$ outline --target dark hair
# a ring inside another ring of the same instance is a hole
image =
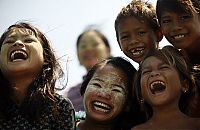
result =
[[[55,97],[55,83],[57,79],[63,76],[63,72],[53,52],[53,50],[48,39],[46,37],[40,30],[28,23],[20,22],[10,26],[2,35],[0,39],[0,48],[1,48],[4,41],[7,36],[12,30],[17,28],[20,29],[27,29],[31,31],[39,40],[40,41],[43,48],[43,52],[44,60],[45,63],[40,73],[33,82],[29,85],[28,90],[28,94],[27,98],[23,103],[21,110],[28,118],[32,120],[38,118],[40,116],[45,103],[49,102],[51,104],[55,107],[56,98]],[[8,106],[11,105],[12,99],[11,101],[10,96],[12,92],[12,87],[8,79],[5,78],[1,71],[0,72],[0,85],[1,83],[0,92],[0,115],[4,115],[7,119],[8,118],[12,115],[7,111]]]
[[[155,50],[148,53],[150,54],[148,54],[140,65],[139,69],[134,80],[134,91],[132,92],[136,93],[138,100],[140,101],[142,100],[141,87],[140,81],[141,77],[142,69],[142,65],[145,60],[146,59],[151,56],[157,57],[157,58],[161,60],[167,64],[172,65],[176,68],[179,74],[180,80],[187,80],[189,84],[189,88],[187,92],[183,93],[182,94],[179,101],[179,107],[182,112],[186,114],[190,115],[195,108],[196,110],[196,106],[198,95],[197,88],[194,83],[194,81],[191,75],[190,74],[190,69],[186,62],[184,58],[181,54],[180,51],[172,46],[166,46],[161,49]],[[149,119],[152,114],[152,109],[151,109],[149,104],[145,102],[144,103],[144,108],[141,108],[147,111],[146,115]]]
[[[80,40],[86,33],[91,32],[95,32],[103,41],[106,47],[109,48],[110,51],[110,45],[108,40],[105,35],[98,30],[96,29],[87,29],[87,30],[83,32],[78,36],[76,44],[77,50],[78,53],[78,47],[80,43]]]
[[[149,3],[142,0],[132,0],[132,2],[127,5],[128,6],[122,8],[115,21],[115,28],[117,40],[119,42],[118,30],[118,26],[121,21],[127,18],[132,17],[136,17],[138,20],[145,21],[153,30],[155,32],[159,30],[159,25],[157,19],[156,12],[153,6]]]
[[[161,15],[166,11],[170,11],[180,13],[186,13],[193,14],[191,13],[195,12],[199,14],[200,14],[200,1],[198,0],[157,0],[156,9],[156,11],[159,22],[162,22],[160,21],[161,19]]]

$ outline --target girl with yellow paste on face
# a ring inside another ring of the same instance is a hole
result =
[[[138,108],[137,103],[133,103],[131,96],[132,86],[132,80],[134,73],[135,75],[136,70],[131,64],[131,63],[124,59],[120,57],[116,57],[109,59],[105,60],[95,65],[88,73],[81,87],[81,94],[83,95],[83,99],[86,115],[85,120],[82,120],[78,125],[78,130],[121,130],[130,129],[134,124],[128,124],[129,119],[132,121],[131,123],[133,123],[133,119],[130,119],[130,115],[132,113]]]

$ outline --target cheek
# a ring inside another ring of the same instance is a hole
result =
[[[43,51],[43,47],[40,45],[34,47],[35,55],[39,56],[38,57],[38,61],[39,59],[42,63],[44,60]]]
[[[113,104],[120,106],[120,105],[124,105],[124,104],[126,100],[126,96],[124,94],[120,93],[112,93],[111,96],[112,96],[112,100]]]
[[[108,56],[107,52],[108,54],[107,49],[108,48],[103,47],[99,47],[97,48],[96,49],[96,53],[99,57],[103,58],[107,58],[107,54]]]

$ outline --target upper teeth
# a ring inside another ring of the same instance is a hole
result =
[[[24,51],[18,50],[11,53],[11,59],[14,59],[14,55],[17,53],[22,53],[26,58],[27,55]]]
[[[177,39],[185,37],[185,35],[178,35],[173,37],[175,38],[176,39]]]
[[[165,83],[161,81],[156,81],[152,83],[151,82],[150,88],[153,89],[154,89],[154,85],[157,84],[161,84],[165,86]]]
[[[96,102],[98,101],[94,102],[94,105],[98,105],[104,107],[108,109],[110,109],[110,106],[101,102]]]
[[[143,47],[140,48],[132,49],[131,52],[133,55],[138,55],[142,53],[143,53],[144,49]]]

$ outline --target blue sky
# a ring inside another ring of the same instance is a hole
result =
[[[44,32],[51,41],[57,57],[61,57],[60,62],[65,70],[67,64],[68,72],[68,80],[67,89],[71,86],[76,84],[82,81],[82,77],[86,72],[84,68],[79,65],[76,54],[76,40],[79,34],[89,25],[97,25],[100,30],[107,36],[111,46],[113,56],[124,56],[120,49],[116,40],[114,26],[114,21],[117,15],[123,6],[127,5],[131,0],[0,0],[0,13],[1,11],[0,20],[0,34],[2,34],[8,26],[18,21],[26,21],[30,22]],[[168,43],[164,39],[159,45],[163,46]],[[148,0],[154,4],[156,4],[156,0]],[[133,62],[134,66],[138,66]]]

